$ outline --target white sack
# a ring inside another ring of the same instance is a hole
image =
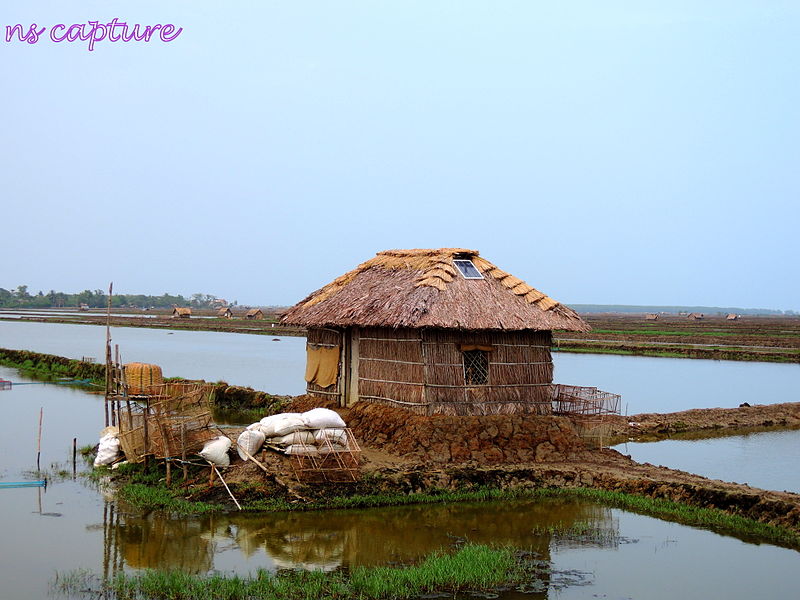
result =
[[[323,444],[327,440],[334,444],[344,446],[348,446],[348,438],[345,430],[340,428],[327,428],[316,431],[314,435],[315,439],[319,444]]]
[[[251,431],[256,430],[260,431],[262,426],[262,425],[260,421],[247,426],[246,429],[247,430]]]
[[[265,434],[266,438],[281,437],[305,427],[300,413],[280,413],[278,414],[269,416],[261,419],[261,431]]]
[[[274,432],[274,437],[282,437],[299,430],[305,429],[306,427],[302,417],[298,415],[287,413],[281,416],[284,417],[273,422]]]
[[[312,429],[339,428],[345,428],[346,425],[342,418],[335,411],[325,408],[315,408],[301,414],[307,428]]]
[[[218,466],[230,466],[230,459],[227,453],[231,446],[231,440],[225,436],[220,436],[205,443],[199,455],[208,461]]]
[[[242,450],[244,450],[252,456],[254,457],[265,441],[265,435],[258,429],[253,430],[246,430],[237,438],[237,452],[242,460],[246,461],[249,460],[247,456]]]
[[[315,446],[311,445],[299,444],[294,444],[287,447],[283,452],[288,455],[313,456],[318,456],[318,450]]]
[[[332,453],[343,452],[347,451],[347,447],[337,444],[333,444],[330,446],[322,446],[318,448],[318,453],[321,455],[327,455]]]
[[[98,452],[93,464],[96,467],[103,465],[108,465],[115,461],[120,455],[119,449],[120,445],[119,438],[115,432],[110,432],[105,434],[100,438]]]
[[[315,445],[315,438],[313,433],[309,431],[296,431],[281,437],[274,437],[269,440],[269,444],[286,447],[295,444]]]

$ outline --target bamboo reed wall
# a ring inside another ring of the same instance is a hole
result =
[[[401,406],[419,414],[479,415],[524,413],[547,414],[552,413],[551,390],[553,368],[550,350],[552,339],[550,331],[464,331],[432,329],[361,328],[358,333],[358,394],[360,400]],[[488,383],[480,385],[466,385],[461,344],[490,345]],[[344,332],[331,329],[309,329],[308,340],[309,345],[343,346]],[[307,386],[307,393],[330,398],[341,394],[342,374],[345,370],[346,352],[341,353],[339,383],[324,390],[313,384]]]

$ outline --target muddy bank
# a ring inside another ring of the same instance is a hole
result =
[[[611,434],[614,443],[625,441],[649,441],[678,436],[690,437],[696,439],[749,432],[792,429],[800,428],[800,402],[767,405],[756,405],[731,408],[694,409],[672,413],[646,413],[623,417],[612,417]]]

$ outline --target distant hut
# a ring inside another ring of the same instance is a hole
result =
[[[90,311],[89,310],[89,305],[85,303],[80,303],[79,306],[79,311],[84,312]]]
[[[687,316],[689,320],[703,320],[704,318],[704,314],[702,313],[691,313]]]
[[[727,314],[726,319],[730,321],[739,320],[740,316],[736,314],[730,313],[731,314]]]
[[[262,320],[264,317],[263,310],[256,308],[247,311],[245,315],[245,319],[258,320]]]
[[[478,251],[462,249],[419,249],[384,251],[315,292],[285,312],[281,323],[307,327],[307,394],[336,400],[344,407],[363,400],[402,407],[421,414],[487,414],[524,412],[544,414],[551,412],[551,390],[553,367],[550,350],[553,329],[586,332],[591,329],[576,313],[479,256]]]
[[[174,307],[172,315],[172,318],[190,318],[192,313],[191,308],[187,307]]]
[[[222,307],[224,308],[219,308],[216,315],[218,318],[231,319],[233,315],[232,310],[228,307]]]
[[[650,313],[652,314],[646,314],[645,319],[647,320],[654,321],[659,319],[659,315],[654,313]]]

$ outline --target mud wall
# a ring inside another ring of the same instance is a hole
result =
[[[478,464],[497,464],[566,459],[583,450],[584,445],[570,421],[564,417],[519,415],[458,416],[435,415],[430,417],[415,415],[401,409],[372,403],[360,402],[346,416],[346,421],[360,443],[400,456],[428,462],[445,463],[474,462]]]

